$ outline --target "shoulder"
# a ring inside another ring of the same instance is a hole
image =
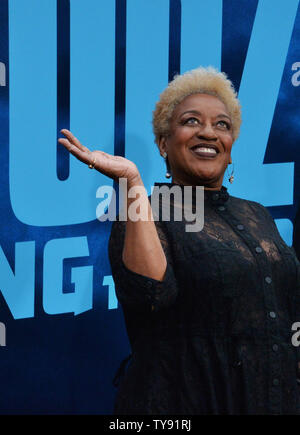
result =
[[[232,205],[246,205],[255,209],[262,210],[262,209],[267,210],[267,208],[265,207],[260,203],[256,201],[246,199],[230,195],[230,201]]]
[[[257,215],[260,215],[265,217],[265,218],[273,220],[273,218],[269,211],[267,207],[266,207],[262,204],[256,201],[241,198],[233,196],[230,196],[230,203],[232,207],[241,209],[244,209],[246,212],[248,208],[248,210]]]

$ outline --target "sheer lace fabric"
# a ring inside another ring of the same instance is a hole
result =
[[[117,392],[114,413],[122,414],[300,414],[300,392],[297,380],[297,363],[299,359],[299,349],[291,344],[291,325],[300,319],[300,265],[292,248],[288,247],[282,239],[269,212],[261,204],[230,196],[224,186],[218,192],[204,190],[204,228],[198,232],[185,232],[185,221],[156,222],[156,226],[167,260],[167,268],[163,281],[157,281],[127,269],[122,260],[125,229],[125,222],[114,222],[109,243],[109,255],[117,296],[122,306],[126,327],[132,350],[132,358]]]

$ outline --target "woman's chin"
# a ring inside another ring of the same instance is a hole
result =
[[[204,172],[203,171],[195,173],[195,177],[198,181],[204,183],[202,184],[211,183],[217,182],[215,181],[221,179],[223,175],[216,171],[206,171]]]

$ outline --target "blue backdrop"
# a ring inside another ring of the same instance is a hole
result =
[[[56,142],[61,128],[69,128],[88,147],[128,157],[137,164],[149,192],[154,181],[164,181],[165,166],[154,143],[151,127],[152,111],[160,93],[175,74],[203,65],[212,65],[227,73],[238,91],[243,111],[243,122],[240,137],[233,148],[235,180],[232,186],[223,178],[232,195],[257,201],[268,207],[285,241],[291,246],[294,219],[300,195],[300,155],[299,151],[300,123],[300,9],[298,0],[91,0],[0,0],[0,163],[0,235],[0,353],[0,414],[90,413],[111,414],[115,391],[111,381],[121,361],[130,351],[121,311],[116,300],[107,253],[111,223],[96,220],[96,208],[101,199],[95,196],[100,185],[112,185],[112,181],[78,161]]]

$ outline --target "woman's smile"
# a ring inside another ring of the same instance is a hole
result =
[[[215,146],[214,147],[210,145],[210,146],[200,144],[190,148],[190,150],[195,156],[197,158],[213,159],[217,157],[219,153],[219,152]]]

